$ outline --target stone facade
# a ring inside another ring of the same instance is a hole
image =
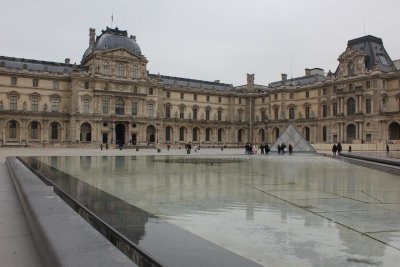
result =
[[[325,74],[322,69],[306,69],[305,76],[289,79],[282,73],[282,80],[265,85],[256,85],[254,74],[247,74],[247,85],[237,87],[217,81],[211,82],[148,73],[146,66],[149,61],[142,55],[135,36],[128,37],[126,31],[108,28],[96,37],[94,28],[89,30],[89,47],[84,54],[81,65],[70,64],[69,59],[62,63],[57,63],[0,56],[0,145],[49,146],[97,146],[101,143],[135,145],[154,144],[180,146],[188,142],[199,143],[203,146],[240,146],[247,142],[258,143],[272,143],[289,124],[295,126],[310,143],[331,143],[336,142],[361,143],[400,142],[400,73],[385,50],[381,39],[371,36],[367,36],[349,41],[347,49],[338,57],[339,65],[335,73]]]

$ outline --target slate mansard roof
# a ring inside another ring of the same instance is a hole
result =
[[[169,86],[187,87],[199,89],[220,90],[226,90],[234,88],[231,84],[227,84],[218,82],[214,82],[199,80],[185,78],[169,76],[161,75],[150,74],[149,76],[152,78],[157,78],[161,79],[164,85]]]
[[[19,58],[0,56],[0,67],[8,68],[12,69],[21,70],[35,71],[40,72],[45,72],[61,74],[71,74],[73,69],[77,67],[82,69],[86,69],[85,67],[77,66],[70,64],[61,63],[45,61],[42,61],[30,59]]]
[[[371,70],[375,67],[385,72],[388,72],[396,70],[396,68],[393,62],[385,49],[383,45],[382,39],[369,35],[354,39],[348,41],[348,47],[359,51],[367,55],[365,63],[366,68]]]

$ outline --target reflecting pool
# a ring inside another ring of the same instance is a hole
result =
[[[36,157],[37,161],[51,166],[133,205],[149,215],[147,221],[153,221],[131,237],[138,245],[151,250],[150,240],[155,240],[164,234],[157,232],[155,225],[166,222],[263,266],[396,266],[400,259],[400,177],[326,157],[315,155],[295,155],[192,157],[159,156],[47,157]],[[134,219],[130,214],[122,214],[121,228],[131,224]],[[158,253],[156,249],[151,254]]]

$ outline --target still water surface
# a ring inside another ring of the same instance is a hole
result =
[[[100,157],[81,156],[77,157],[42,157],[38,159],[86,182],[190,232],[264,266],[396,266],[400,260],[400,177],[318,155],[262,156],[210,157],[197,159],[162,156]]]

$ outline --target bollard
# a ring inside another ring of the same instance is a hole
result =
[[[161,151],[161,149],[158,148],[157,151],[159,154]]]
[[[224,150],[222,146],[221,149],[222,152]]]
[[[136,151],[139,151],[139,148],[136,148]]]

